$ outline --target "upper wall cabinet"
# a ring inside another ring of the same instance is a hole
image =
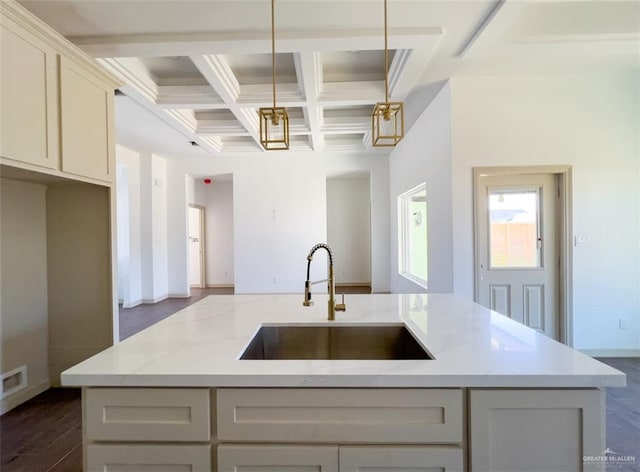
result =
[[[0,156],[49,168],[57,168],[59,164],[59,152],[57,128],[58,110],[58,93],[57,52],[43,41],[4,16],[0,25],[0,89]]]
[[[115,150],[113,112],[114,105],[113,92],[118,83],[96,62],[13,0],[0,0],[1,49],[0,62],[0,162],[5,164],[91,182],[113,184],[115,167],[114,158]]]
[[[104,180],[113,180],[113,161],[112,151],[114,147],[112,126],[113,90],[107,87],[78,65],[62,57],[60,61],[60,88],[62,172]]]

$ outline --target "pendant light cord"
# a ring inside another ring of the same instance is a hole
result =
[[[389,103],[388,92],[388,51],[387,28],[387,0],[384,0],[384,32],[385,64],[385,68],[384,72],[385,82],[385,101]]]
[[[275,0],[271,0],[271,29],[272,51],[272,76],[273,98],[273,108],[277,107],[276,106],[276,88],[275,75],[276,77],[275,71],[276,67],[275,60],[275,19],[274,21],[275,13],[274,14],[275,6]]]

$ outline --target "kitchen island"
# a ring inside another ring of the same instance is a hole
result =
[[[330,323],[326,320],[326,296],[317,295],[315,306],[303,307],[301,295],[210,296],[62,373],[62,385],[83,387],[85,470],[147,470],[292,471],[315,470],[323,472],[356,471],[375,466],[390,470],[422,469],[488,471],[560,471],[597,469],[598,463],[583,460],[584,456],[599,456],[605,448],[604,387],[626,385],[622,373],[466,299],[446,294],[412,294],[404,295],[348,295],[347,310]],[[260,326],[281,324],[328,325],[404,325],[435,359],[428,360],[239,360]]]

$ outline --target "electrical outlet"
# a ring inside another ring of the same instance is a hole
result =
[[[627,320],[624,318],[619,318],[619,330],[627,330],[628,328],[627,324]]]
[[[273,280],[273,284],[277,284],[277,279],[274,275]]]

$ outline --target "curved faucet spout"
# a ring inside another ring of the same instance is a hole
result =
[[[308,282],[310,279],[310,267],[313,256],[317,250],[322,248],[326,250],[328,254],[329,264],[333,266],[333,257],[331,249],[326,243],[319,243],[312,247],[307,256],[307,271],[306,278]]]
[[[312,260],[313,256],[317,250],[322,248],[326,250],[328,254],[330,264],[333,264],[333,256],[331,248],[325,243],[319,243],[312,247],[307,256],[307,258],[310,262]]]
[[[328,304],[328,320],[335,320],[335,311],[345,311],[346,307],[344,303],[338,304],[335,303],[335,288],[333,262],[333,255],[329,246],[324,243],[319,243],[312,247],[307,256],[307,274],[305,284],[305,294],[303,304],[305,306],[309,306],[313,304],[311,300],[311,293],[310,268],[311,262],[316,251],[321,248],[326,250],[328,255],[329,269],[329,275],[327,280],[328,284],[329,299]]]

